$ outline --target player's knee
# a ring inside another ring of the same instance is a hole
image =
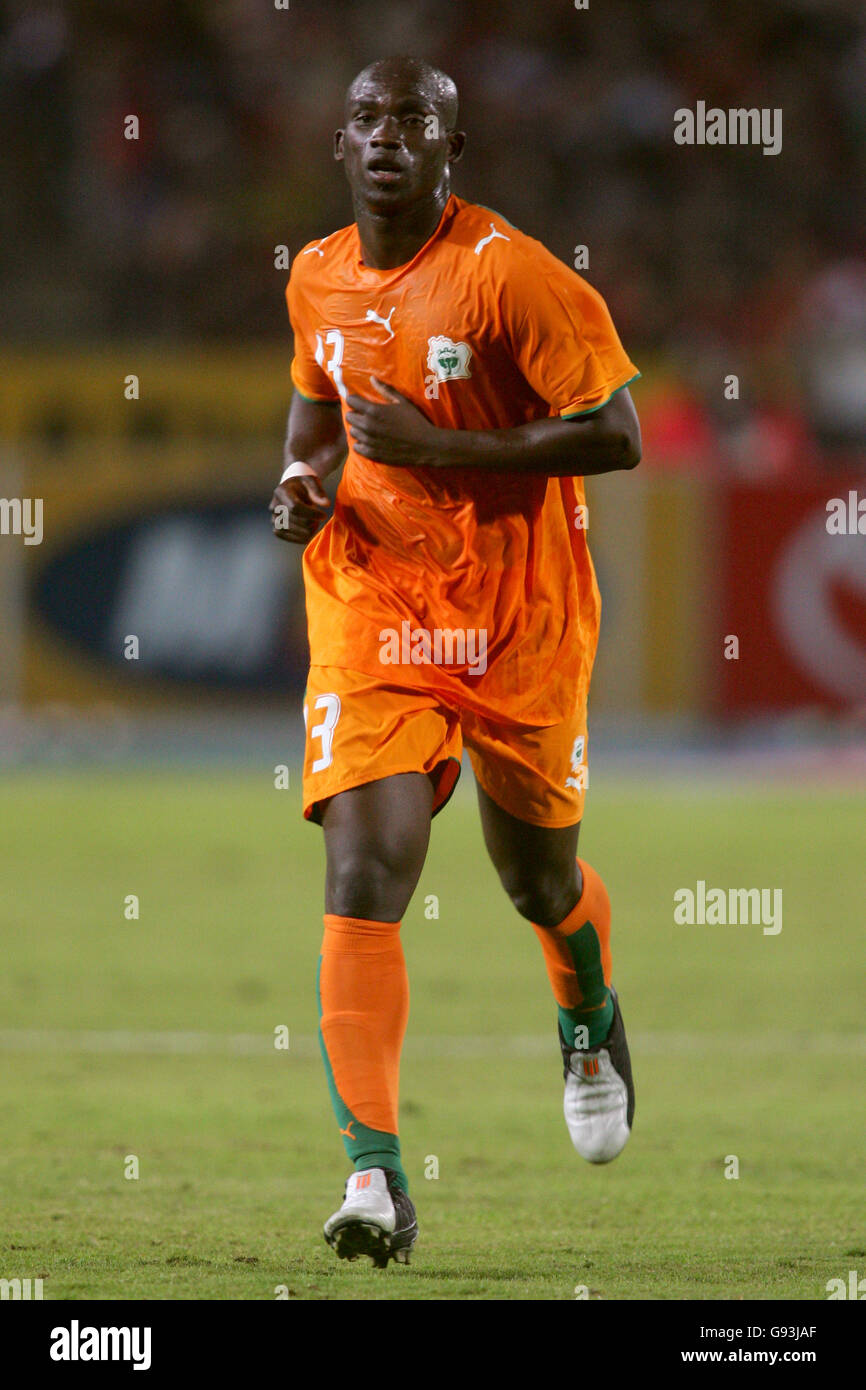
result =
[[[575,905],[576,895],[573,877],[566,873],[555,871],[522,870],[518,869],[506,871],[502,876],[503,886],[517,912],[527,920],[537,925],[550,927],[555,926],[564,920]]]
[[[329,868],[327,879],[327,911],[340,916],[355,917],[372,921],[396,921],[402,919],[414,887],[401,870],[387,860],[368,854],[342,855],[339,863]]]

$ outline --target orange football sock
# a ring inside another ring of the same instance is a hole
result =
[[[378,1166],[395,1168],[402,1185],[408,1186],[401,1166],[398,1131],[399,1066],[409,1007],[408,979],[400,937],[400,923],[373,921],[325,914],[319,974],[320,1039],[332,1100],[346,1148],[357,1169]]]
[[[582,859],[577,860],[583,879],[583,891],[578,903],[559,925],[549,928],[533,925],[541,944],[554,996],[559,1007],[560,1026],[569,1046],[575,1046],[575,1029],[583,1026],[587,1031],[584,1039],[578,1041],[582,1047],[593,1047],[604,1041],[613,1019],[613,1003],[610,996],[611,964],[610,939],[611,914],[609,898],[603,882],[595,870]]]

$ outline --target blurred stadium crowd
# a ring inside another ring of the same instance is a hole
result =
[[[68,345],[130,340],[197,344],[287,340],[282,273],[274,268],[274,245],[300,246],[351,220],[342,172],[331,160],[331,131],[339,124],[345,83],[368,61],[388,52],[416,51],[445,68],[458,82],[469,149],[456,174],[456,192],[495,208],[570,263],[577,245],[588,247],[587,277],[605,294],[630,354],[662,384],[644,408],[645,456],[652,467],[776,477],[860,464],[866,452],[866,12],[860,0],[727,0],[594,0],[585,12],[564,1],[475,0],[295,0],[284,10],[267,0],[36,0],[4,4],[0,51],[2,290],[6,343]],[[674,112],[702,100],[709,106],[782,108],[783,151],[769,157],[758,147],[684,147],[673,142]],[[123,117],[138,114],[140,139],[124,139]],[[723,384],[731,373],[739,379],[739,400],[728,399]]]

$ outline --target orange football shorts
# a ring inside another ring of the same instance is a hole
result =
[[[426,771],[434,786],[433,815],[445,806],[459,778],[463,745],[467,747],[476,780],[496,804],[518,819],[544,827],[559,828],[581,821],[588,778],[586,703],[576,708],[571,718],[557,725],[539,728],[492,719],[445,705],[435,692],[399,685],[343,668],[313,666],[310,670],[304,704],[306,734],[303,785],[304,816],[320,824],[323,803],[338,793],[394,774]]]

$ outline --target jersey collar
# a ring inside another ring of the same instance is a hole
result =
[[[411,260],[399,266],[386,268],[379,268],[368,266],[362,261],[360,239],[357,224],[353,226],[354,246],[354,271],[361,276],[366,276],[377,283],[381,283],[391,277],[398,277],[415,265],[433,243],[443,234],[457,213],[459,200],[452,192],[447,200],[438,223],[430,237],[419,249]]]

